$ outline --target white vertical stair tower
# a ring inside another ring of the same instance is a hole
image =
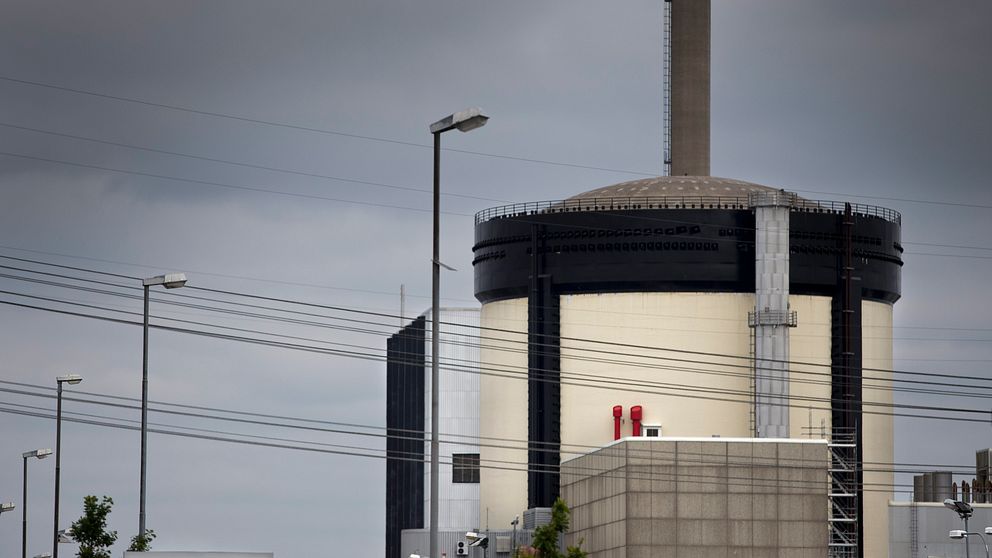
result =
[[[755,386],[755,422],[756,436],[760,438],[788,438],[790,434],[789,413],[789,328],[797,326],[796,313],[789,308],[789,223],[791,208],[796,205],[796,194],[783,191],[754,192],[749,195],[749,204],[755,213],[755,308],[749,315],[749,326],[754,328]]]

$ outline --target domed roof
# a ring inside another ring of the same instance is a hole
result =
[[[620,183],[595,189],[572,196],[568,201],[602,198],[654,198],[688,196],[703,197],[747,198],[750,192],[780,191],[778,189],[754,183],[733,179],[705,176],[660,176]]]

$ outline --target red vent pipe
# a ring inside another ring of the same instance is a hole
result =
[[[636,406],[632,406],[630,410],[630,416],[633,426],[633,436],[637,437],[641,436],[642,407],[638,405]]]
[[[619,440],[621,437],[621,423],[623,411],[623,407],[619,405],[613,406],[614,428],[614,440]]]

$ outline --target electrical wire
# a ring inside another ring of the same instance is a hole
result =
[[[709,400],[751,405],[750,392],[714,388],[694,387],[678,384],[669,384],[654,382],[616,380],[604,381],[600,376],[594,375],[588,381],[576,373],[577,379],[529,378],[536,381],[623,391],[629,393],[640,393]],[[265,346],[371,361],[386,362],[386,357],[381,355],[348,350],[280,342],[262,339],[155,324],[155,329]],[[989,410],[969,409],[863,401],[862,405],[872,407],[893,408],[903,408],[954,413],[991,415]],[[955,416],[863,410],[862,414],[937,420],[968,422],[986,424],[990,420]],[[5,301],[0,300],[0,304],[46,311],[66,315],[91,318],[117,323],[138,326],[139,322]],[[463,369],[449,365],[443,368],[488,376],[528,381],[527,373],[488,368]],[[779,399],[806,401],[831,401],[827,398],[790,396]],[[780,403],[776,401],[769,404],[790,407],[792,403]],[[715,397],[724,394],[732,397]]]
[[[150,412],[255,425],[287,428],[325,433],[342,434],[412,441],[411,435],[419,437],[419,441],[424,441],[431,432],[423,430],[388,428],[384,426],[356,424],[235,410],[156,401],[150,401],[151,404],[212,412],[248,416],[254,418],[265,418],[343,427],[362,428],[361,430],[332,429],[259,420],[249,420],[191,412],[178,412],[153,406],[149,407]],[[442,437],[441,443],[505,449],[528,450],[529,441],[520,439],[487,437],[446,433],[438,433]],[[140,406],[106,402],[78,397],[80,395],[139,403],[141,399],[75,390],[70,395],[63,395],[64,401],[107,406],[131,410],[140,410]],[[41,393],[5,388],[0,390],[7,393],[55,399],[51,393],[55,388],[34,384],[0,380],[0,383],[45,391]],[[560,448],[575,448],[575,451],[561,451],[571,455],[579,455],[602,448],[598,445],[560,444]],[[971,470],[970,466],[960,465],[908,464],[914,466],[950,468]],[[872,462],[889,467],[907,466],[907,464],[894,462]],[[915,472],[911,471],[895,471],[889,468],[881,469],[863,469],[867,472]],[[530,451],[559,453],[559,451],[531,447]],[[706,456],[711,454],[704,453],[682,452],[682,455]],[[523,445],[513,446],[492,443],[492,441],[517,443]],[[651,454],[664,455],[665,451],[651,450]],[[470,442],[453,440],[455,438],[468,438]],[[375,430],[371,433],[363,430]]]
[[[825,474],[823,481],[809,481],[802,479],[754,479],[749,471],[741,471],[742,475],[716,475],[699,472],[673,472],[651,471],[646,474],[627,471],[605,470],[567,462],[558,467],[531,466],[507,460],[480,459],[478,468],[549,474],[567,473],[638,480],[676,480],[700,485],[778,487],[818,491],[827,489],[828,482]],[[148,432],[180,437],[281,449],[312,451],[329,454],[413,462],[427,462],[429,458],[420,452],[372,448],[268,436],[261,436],[210,429],[158,424]],[[774,464],[751,460],[717,460],[711,455],[701,452],[633,448],[643,455],[652,455],[663,467],[666,454],[678,459],[678,464],[748,468],[765,466],[786,470],[822,469],[826,474],[827,462],[814,459],[797,458],[777,460]],[[63,412],[63,421],[129,430],[140,430],[133,424],[139,421],[82,413]],[[39,407],[0,402],[0,412],[55,420],[50,410]],[[889,482],[861,482],[850,486],[861,488],[862,492],[912,492],[898,489],[904,487],[911,489],[912,485]],[[869,473],[910,473],[915,471],[892,470],[865,471]],[[32,409],[28,411],[4,408],[3,405]],[[444,466],[453,465],[451,460],[439,460]],[[188,430],[193,432],[181,432],[164,428]]]
[[[285,318],[253,313],[238,312],[207,306],[186,304],[166,300],[162,302],[202,309],[235,314],[241,316],[253,317],[321,327],[329,327],[333,329],[349,329],[311,321],[289,320]],[[293,311],[263,306],[238,303],[243,306],[298,314],[351,322],[366,324],[391,328],[391,324],[384,324],[367,320],[351,319],[304,312]],[[986,386],[963,386],[959,383],[963,376],[953,375],[955,383],[912,380],[907,380],[900,378],[878,378],[864,375],[863,379],[885,381],[895,381],[909,383],[927,384],[973,388],[982,388]],[[605,363],[644,367],[645,364],[628,360],[632,355],[615,351],[591,350],[593,352],[613,355],[624,356],[625,360],[621,361],[613,360],[599,360]],[[57,283],[43,282],[46,284],[83,290],[90,292],[96,292],[118,296],[125,296],[129,298],[141,298],[139,297],[106,291],[96,290],[91,288],[74,286]],[[699,360],[679,359],[668,357],[653,357],[649,355],[639,355],[635,358],[656,358],[666,361],[688,362],[698,364]],[[722,367],[735,367],[749,370],[738,375],[750,375],[751,365],[735,365],[724,363],[706,363],[718,365]],[[382,335],[391,334],[391,329],[387,331],[350,329],[352,331]],[[798,374],[812,375],[831,376],[831,373],[821,373],[796,370]],[[180,294],[176,296],[201,300],[209,300],[213,302],[222,302],[211,299]],[[137,290],[137,288],[125,285],[119,285],[111,283],[97,281],[95,282],[124,288]],[[37,273],[45,275],[76,279],[66,275],[33,271]],[[477,347],[504,350],[509,349],[493,346],[485,346],[480,343]],[[460,333],[459,337],[483,339],[482,337]],[[11,277],[17,279],[33,281],[35,280],[0,274],[0,277]],[[571,360],[595,360],[586,358],[571,356]],[[709,356],[728,357],[732,355],[713,353]],[[789,364],[810,364],[793,361]],[[934,373],[926,373],[926,375],[934,375]],[[13,269],[24,270],[22,267]],[[465,324],[451,324],[463,326]],[[897,373],[899,371],[885,371]],[[0,268],[9,267],[0,265]],[[462,345],[469,346],[463,342]],[[642,349],[649,348],[641,346]]]
[[[62,86],[0,75],[0,80],[21,84],[107,99],[137,104],[164,109],[261,125],[336,136],[421,148],[433,149],[434,145],[351,133],[334,130],[233,115],[214,111],[209,111],[163,103],[158,103],[140,99]],[[659,173],[649,173],[579,164],[499,154],[495,154],[454,148],[442,148],[443,151],[531,163],[643,176],[655,176]]]

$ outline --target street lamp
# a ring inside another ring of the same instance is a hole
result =
[[[27,463],[29,458],[35,458],[40,460],[45,458],[52,453],[52,449],[37,449],[22,454],[23,464],[22,510],[22,558],[26,558],[27,554],[26,550],[27,542],[27,526],[28,470]]]
[[[488,119],[479,108],[472,108],[450,115],[430,125],[430,131],[433,135],[433,156],[434,160],[433,177],[433,244],[432,267],[432,324],[431,347],[431,434],[429,558],[438,558],[438,546],[439,448],[439,420],[438,411],[439,389],[439,299],[440,289],[439,285],[441,264],[439,250],[440,216],[440,170],[441,134],[454,129],[465,132],[478,128],[484,125]]]
[[[0,504],[0,514],[14,510],[16,506],[13,502],[7,502],[9,503],[4,503]]]
[[[186,284],[187,279],[184,273],[169,273],[142,280],[144,298],[143,329],[142,399],[141,404],[140,445],[139,527],[139,537],[144,538],[145,534],[146,487],[147,443],[148,382],[148,346],[149,324],[149,291],[151,286],[163,286],[167,289],[173,289],[182,287]]]
[[[512,527],[511,550],[511,554],[516,552],[516,530],[519,523],[519,515],[516,515],[514,519],[511,522]]]
[[[982,540],[986,551],[986,557],[990,558],[989,549],[986,538],[981,533],[975,532],[969,532],[965,530],[951,530],[949,533],[949,538],[954,539],[964,539],[966,546],[966,556],[970,555],[968,549],[968,537],[971,535],[979,536]],[[986,528],[985,530],[987,534],[992,534],[992,528]]]
[[[968,531],[968,520],[973,514],[973,509],[971,505],[963,501],[948,499],[943,500],[944,506],[958,514],[964,523],[965,530],[952,530],[949,535],[952,538],[966,538]],[[970,557],[970,550],[966,540],[965,550],[966,548],[966,557]]]
[[[53,558],[58,558],[59,529],[58,531],[59,519],[60,481],[60,463],[61,453],[60,449],[61,435],[62,399],[63,383],[67,383],[71,385],[79,384],[82,380],[82,376],[75,374],[68,374],[56,377],[57,385],[57,424],[55,457],[56,461],[55,470],[54,515],[54,520],[53,527],[55,532],[53,542]]]

